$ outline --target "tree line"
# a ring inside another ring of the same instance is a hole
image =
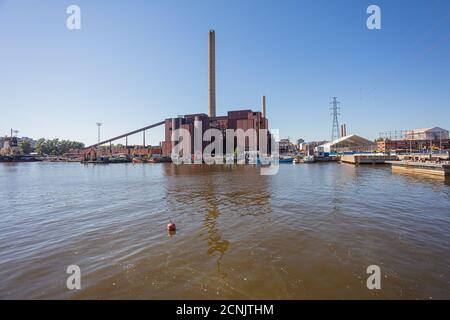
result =
[[[46,139],[42,138],[37,141],[34,151],[35,152],[42,155],[60,156],[74,149],[83,149],[85,145],[83,143],[75,141],[54,139]],[[19,146],[26,155],[33,151],[29,142],[27,141],[22,141]]]

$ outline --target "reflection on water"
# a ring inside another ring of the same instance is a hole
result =
[[[207,213],[205,217],[204,224],[206,230],[208,234],[207,241],[208,247],[207,254],[211,255],[217,252],[220,255],[217,259],[217,270],[220,275],[224,278],[226,278],[227,274],[221,271],[220,264],[222,258],[229,246],[230,242],[226,240],[222,240],[222,237],[218,229],[217,224],[217,220],[220,215],[218,208],[217,201],[215,198],[215,188],[212,177],[209,175],[207,179],[205,197],[208,207]]]
[[[222,258],[229,246],[230,242],[226,240],[222,240],[222,236],[217,228],[217,223],[216,219],[219,217],[219,212],[213,210],[209,211],[205,219],[205,227],[208,233],[208,237],[207,241],[209,249],[208,248],[207,252],[210,256],[216,252],[220,255],[217,260],[217,269],[219,273],[226,277],[226,273],[222,273],[220,270],[220,262]]]
[[[450,298],[450,251],[450,185],[448,181],[438,181],[422,177],[393,174],[388,166],[356,166],[339,164],[283,165],[276,176],[261,176],[256,166],[176,166],[168,164],[130,164],[103,166],[81,166],[77,164],[32,163],[0,166],[0,298],[51,298],[96,299],[132,298],[143,299],[237,299],[327,299],[382,298],[411,299]],[[82,291],[70,292],[65,287],[66,267],[72,264],[79,265],[82,271]],[[369,291],[365,285],[367,265],[378,264],[383,272],[382,291]],[[168,236],[166,226],[171,219],[177,226],[177,232]]]
[[[251,171],[246,171],[244,167],[216,165],[217,166],[164,166],[166,176],[174,176],[181,180],[183,176],[188,177],[196,176],[199,180],[195,182],[204,186],[201,192],[194,192],[192,186],[187,185],[176,181],[174,185],[167,189],[168,195],[168,199],[174,199],[177,204],[190,202],[197,203],[203,202],[207,205],[204,220],[204,227],[206,234],[204,238],[207,244],[207,254],[213,256],[217,256],[217,272],[225,281],[227,276],[226,272],[221,271],[221,261],[225,253],[228,249],[230,245],[230,241],[223,238],[219,228],[218,220],[221,214],[220,210],[220,206],[227,203],[240,206],[241,210],[236,214],[243,215],[258,215],[270,212],[269,200],[269,194],[266,187],[266,181],[262,179],[256,167],[253,167]],[[231,191],[234,185],[221,185],[231,183],[227,180],[223,180],[222,174],[232,173],[235,171],[245,173],[248,183],[244,183],[235,191]],[[188,183],[192,183],[191,178]],[[174,208],[174,204],[169,207]],[[174,202],[169,200],[170,204]]]

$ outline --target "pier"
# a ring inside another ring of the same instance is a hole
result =
[[[389,161],[393,161],[398,159],[397,156],[385,155],[360,154],[357,154],[353,155],[344,155],[340,156],[340,161],[344,163],[348,163],[357,165],[364,164],[384,164],[388,162]]]
[[[401,161],[387,161],[387,163],[391,164],[392,168],[392,172],[405,173],[417,174],[426,175],[437,177],[448,178],[450,177],[450,164],[446,163],[446,164],[435,163],[423,162]]]

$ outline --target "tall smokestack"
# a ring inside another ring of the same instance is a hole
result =
[[[216,117],[216,103],[215,80],[215,33],[214,29],[209,31],[208,52],[208,65],[209,63],[208,70],[208,113],[209,117]]]
[[[266,118],[266,96],[262,96],[262,114],[263,118]]]

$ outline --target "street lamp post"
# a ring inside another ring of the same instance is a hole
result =
[[[101,127],[103,124],[99,122],[96,123],[96,124],[98,128],[98,143],[100,143],[100,137],[101,137],[100,135]]]

